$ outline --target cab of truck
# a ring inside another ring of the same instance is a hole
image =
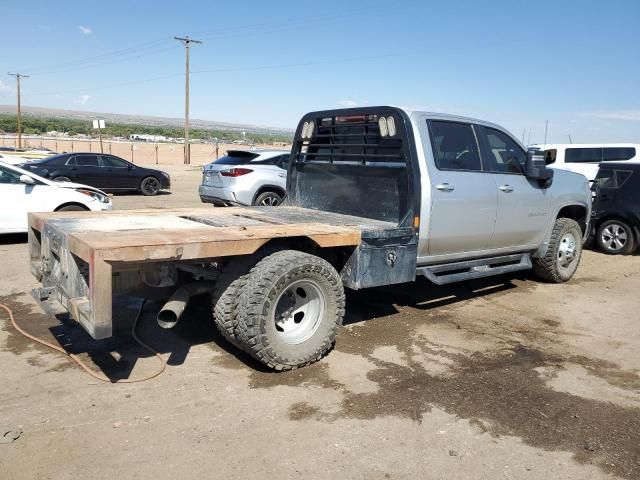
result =
[[[295,135],[288,184],[289,204],[312,209],[342,213],[386,221],[395,226],[360,248],[365,258],[360,263],[368,266],[387,263],[390,255],[396,263],[409,266],[403,273],[398,268],[396,280],[412,281],[416,272],[446,271],[445,263],[457,268],[460,262],[491,258],[509,259],[515,269],[531,268],[530,259],[545,258],[556,220],[567,217],[579,226],[566,240],[573,253],[584,238],[589,220],[591,196],[587,180],[582,174],[550,170],[536,151],[528,151],[510,132],[495,124],[478,119],[390,107],[368,107],[309,113],[301,120]],[[367,268],[368,276],[374,276],[377,270],[385,271],[385,281],[389,280],[389,269]],[[370,278],[358,284],[369,286],[378,282]]]

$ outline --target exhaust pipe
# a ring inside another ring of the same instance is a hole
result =
[[[176,290],[162,308],[157,315],[157,322],[160,327],[167,329],[174,327],[178,322],[184,312],[188,303],[192,297],[209,292],[214,288],[214,282],[195,282],[184,285]]]

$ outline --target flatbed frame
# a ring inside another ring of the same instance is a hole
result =
[[[96,339],[112,336],[113,279],[118,273],[142,269],[146,263],[191,261],[252,254],[270,240],[288,238],[303,238],[311,240],[320,248],[337,247],[358,247],[364,231],[372,232],[396,228],[392,223],[296,207],[274,207],[197,208],[128,210],[101,212],[29,213],[29,238],[32,274],[44,285],[39,294],[41,301],[53,295],[88,332]]]

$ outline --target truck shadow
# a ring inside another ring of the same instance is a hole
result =
[[[19,325],[29,332],[44,340],[57,344],[93,364],[112,381],[130,378],[137,363],[152,356],[150,352],[139,345],[130,334],[137,312],[139,300],[131,301],[118,307],[114,305],[114,336],[108,339],[96,341],[77,323],[66,314],[51,316],[43,314],[30,302],[22,302],[17,295],[0,297],[0,301],[12,309]],[[489,278],[452,286],[435,286],[423,278],[411,283],[359,291],[347,291],[348,296],[344,325],[348,325],[398,314],[398,307],[407,306],[426,311],[480,297],[495,295],[516,288],[527,288],[513,284],[513,278],[524,279],[525,275],[513,275]],[[244,368],[248,367],[257,372],[270,371],[249,355],[227,342],[217,330],[211,318],[210,299],[205,295],[192,300],[179,323],[173,329],[165,330],[156,324],[156,315],[162,305],[156,302],[146,302],[136,330],[141,340],[166,358],[168,365],[175,366],[183,364],[192,348],[199,345],[210,344],[223,353],[226,359],[225,366]],[[0,349],[20,354],[32,352],[34,348],[43,351],[49,351],[46,347],[38,345],[16,332],[7,320],[3,329],[9,333],[9,339],[6,346],[0,345]],[[75,368],[73,362],[62,362],[49,369],[54,371]],[[32,359],[34,364],[41,365],[41,361]]]
[[[457,303],[487,296],[494,296],[518,288],[527,288],[527,282],[530,274],[521,272],[447,285],[435,285],[422,277],[418,277],[415,282],[348,292],[347,307],[343,325],[353,324],[398,313],[398,307],[406,306],[425,311],[444,307]],[[519,280],[522,285],[516,285],[513,280]]]

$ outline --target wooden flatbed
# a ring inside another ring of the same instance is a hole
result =
[[[383,231],[396,228],[393,223],[297,207],[270,207],[194,208],[88,212],[29,213],[29,237],[32,273],[44,284],[39,297],[44,300],[54,294],[76,320],[80,322],[94,338],[103,338],[111,336],[113,280],[119,273],[140,269],[142,264],[154,262],[179,262],[251,254],[272,239],[299,237],[308,238],[322,248],[330,247],[359,246],[363,232]]]

